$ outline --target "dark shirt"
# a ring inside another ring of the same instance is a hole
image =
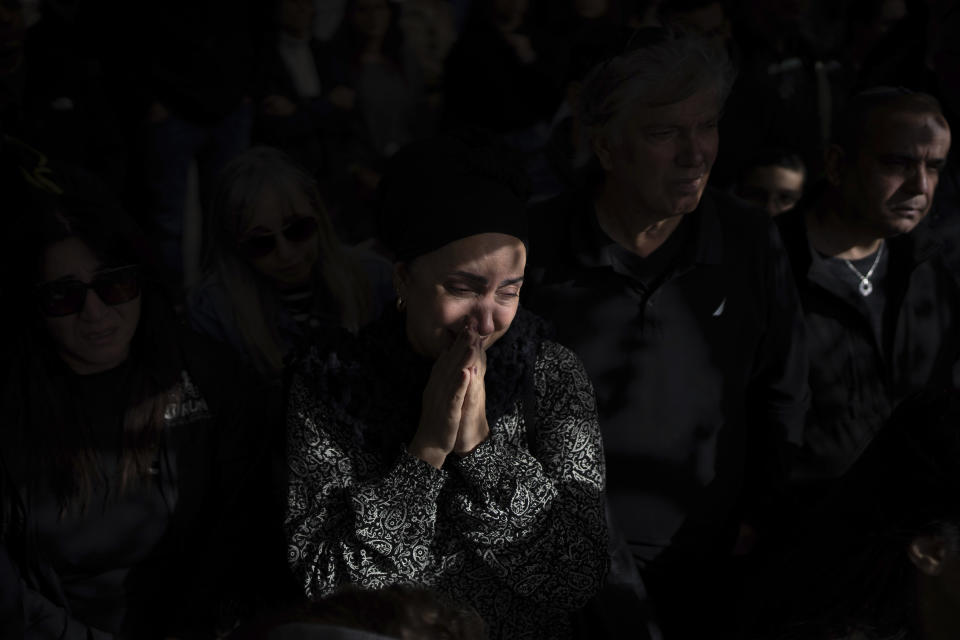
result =
[[[874,313],[849,282],[839,281],[826,262],[810,248],[803,210],[780,215],[777,220],[799,289],[807,329],[810,370],[811,410],[805,425],[803,456],[795,472],[798,480],[823,480],[838,477],[854,462],[900,401],[930,385],[946,386],[960,382],[956,365],[960,352],[960,289],[941,260],[938,242],[921,226],[911,233],[887,239],[884,246],[890,255],[882,282],[873,281],[885,295],[881,340],[876,340]]]
[[[769,219],[736,207],[729,198],[708,192],[695,212],[687,215],[672,237],[646,260],[623,260],[624,251],[599,231],[591,199],[584,194],[553,199],[534,210],[531,221],[531,254],[525,302],[556,324],[557,339],[580,355],[595,385],[608,465],[608,495],[613,513],[636,560],[644,567],[655,560],[664,567],[673,559],[729,553],[743,509],[767,501],[782,479],[781,455],[788,442],[798,443],[806,402],[803,332],[798,302],[778,236]]]
[[[11,624],[29,637],[88,638],[176,636],[230,622],[239,603],[249,604],[254,589],[279,589],[271,560],[283,558],[270,525],[279,526],[279,516],[268,505],[264,424],[245,379],[225,355],[194,335],[183,332],[168,367],[158,367],[156,374],[170,394],[165,400],[162,434],[148,471],[120,493],[120,445],[126,386],[131,381],[132,364],[91,376],[77,376],[60,363],[50,365],[49,377],[63,392],[59,398],[67,423],[81,431],[60,447],[79,444],[93,451],[96,470],[84,511],[73,505],[64,514],[52,488],[49,438],[40,446],[27,432],[41,430],[30,418],[37,413],[33,394],[26,394],[19,385],[3,395],[5,421],[0,435],[0,557],[8,553],[20,576],[0,572],[0,595],[23,602]],[[238,561],[246,548],[259,551]],[[8,610],[9,601],[3,601],[0,610]]]
[[[818,252],[814,252],[813,260],[823,262],[824,266],[846,289],[848,303],[861,309],[869,319],[874,338],[878,345],[882,343],[883,329],[883,317],[887,299],[885,282],[889,253],[885,248],[858,260],[848,260],[824,256]],[[873,269],[869,281],[872,289],[869,295],[865,296],[861,294],[861,278],[848,266],[847,262],[851,263],[854,268],[864,276]]]
[[[65,598],[69,601],[72,616],[99,630],[117,632],[121,629],[131,604],[135,610],[144,603],[136,601],[150,595],[142,583],[132,588],[127,584],[131,570],[149,558],[163,536],[176,501],[174,477],[156,475],[158,481],[121,492],[120,456],[123,421],[123,400],[128,392],[130,371],[129,362],[110,371],[84,376],[69,374],[68,386],[78,400],[78,408],[82,417],[79,424],[95,453],[96,474],[86,508],[82,513],[73,512],[61,518],[57,497],[51,491],[41,491],[33,499],[38,544],[60,580]],[[158,473],[158,465],[151,471]]]

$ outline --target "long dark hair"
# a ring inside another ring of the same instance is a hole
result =
[[[49,246],[72,237],[84,243],[104,265],[138,265],[140,269],[141,303],[140,320],[132,341],[128,361],[126,397],[117,397],[118,412],[123,415],[119,470],[119,490],[112,497],[122,494],[147,479],[161,443],[165,409],[178,393],[181,369],[175,334],[176,319],[153,268],[151,245],[114,203],[100,194],[95,196],[27,189],[15,208],[23,242],[16,251],[20,269],[15,273],[4,273],[6,295],[27,307],[15,331],[4,403],[10,410],[4,441],[21,455],[7,457],[7,467],[15,467],[28,492],[42,487],[54,491],[62,515],[83,511],[102,478],[98,466],[98,454],[83,419],[69,369],[60,358],[35,306],[31,304],[42,258]]]

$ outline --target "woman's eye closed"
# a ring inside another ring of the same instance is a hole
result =
[[[448,292],[457,295],[468,295],[474,293],[473,289],[465,286],[459,285],[451,285],[444,285]]]

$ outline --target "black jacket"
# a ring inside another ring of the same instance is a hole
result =
[[[18,428],[30,424],[14,394],[5,394],[4,415],[9,419],[0,430],[0,496],[4,515],[0,519],[0,566],[7,560],[16,567],[16,574],[0,570],[0,630],[26,637],[98,638],[114,636],[145,638],[208,632],[241,614],[237,607],[251,604],[256,581],[266,579],[283,549],[278,538],[280,513],[270,510],[267,475],[267,426],[258,416],[259,396],[243,391],[250,388],[225,354],[195,334],[183,331],[178,338],[179,353],[170,355],[177,379],[187,373],[180,386],[184,396],[167,407],[165,431],[154,471],[155,484],[134,490],[129,500],[118,498],[92,505],[83,516],[70,515],[64,523],[55,523],[55,501],[48,491],[29,482],[22,461],[31,459]],[[91,592],[116,583],[109,575],[123,572],[122,594]],[[62,539],[53,554],[42,532]]]
[[[960,354],[960,289],[942,262],[938,243],[924,226],[886,241],[889,261],[884,285],[886,289],[882,344],[878,343],[865,307],[852,303],[845,286],[819,260],[814,261],[806,230],[804,211],[795,211],[777,218],[800,295],[807,328],[810,369],[811,409],[806,422],[804,452],[796,470],[798,480],[819,480],[840,476],[857,458],[900,401],[929,385],[947,386],[960,383],[957,361]]]
[[[573,349],[583,360],[595,386],[608,466],[608,494],[613,514],[641,567],[655,560],[665,568],[672,557],[688,562],[697,557],[728,555],[735,539],[738,519],[770,502],[772,490],[781,486],[785,451],[798,444],[807,402],[805,349],[799,304],[776,230],[767,218],[741,208],[724,195],[707,192],[696,211],[688,215],[661,250],[676,236],[674,255],[662,277],[642,282],[616,259],[617,246],[601,231],[588,196],[562,196],[540,206],[532,213],[530,259],[524,291],[528,305],[555,323],[558,341]]]

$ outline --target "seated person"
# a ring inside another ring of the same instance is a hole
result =
[[[24,188],[21,200],[4,191],[11,224],[23,227],[16,248],[21,270],[4,269],[3,298],[19,301],[22,317],[12,316],[4,347],[0,435],[0,560],[16,567],[0,574],[0,629],[4,637],[53,638],[156,638],[197,633],[211,636],[233,604],[247,602],[248,586],[261,579],[262,560],[269,554],[250,515],[263,522],[259,447],[244,399],[245,384],[227,359],[199,337],[179,328],[171,306],[157,285],[156,269],[144,259],[146,242],[109,203]],[[258,548],[241,563],[235,561],[243,548]],[[46,178],[48,189],[63,190]]]
[[[793,209],[803,196],[806,177],[805,165],[799,155],[778,149],[768,149],[760,152],[749,161],[741,172],[735,190],[735,196],[765,211],[772,217]]]
[[[472,605],[484,619],[491,638],[567,638],[572,634],[569,616],[598,590],[608,563],[603,501],[604,467],[593,389],[580,362],[569,350],[545,339],[544,323],[518,306],[526,256],[523,181],[486,143],[449,137],[417,143],[398,152],[381,185],[383,239],[395,254],[394,282],[398,292],[397,307],[368,328],[328,350],[312,349],[293,378],[288,411],[288,558],[308,598],[319,598],[348,583],[374,589],[396,584],[424,585],[451,599]]]
[[[391,295],[388,263],[375,255],[343,248],[332,228],[313,179],[281,151],[264,147],[250,149],[232,161],[221,175],[205,226],[205,251],[202,280],[188,298],[189,318],[195,329],[231,346],[264,380],[279,383],[285,362],[298,346],[321,338],[339,328],[355,331],[379,314],[380,301]]]

